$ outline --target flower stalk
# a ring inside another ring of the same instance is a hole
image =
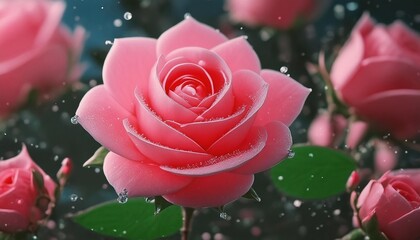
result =
[[[183,225],[181,229],[180,228],[181,238],[183,240],[188,240],[189,238],[189,234],[191,231],[192,221],[195,209],[194,208],[182,207]]]

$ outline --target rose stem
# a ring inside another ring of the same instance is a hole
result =
[[[188,240],[188,236],[191,231],[191,227],[192,223],[193,214],[195,210],[194,208],[182,207],[183,223],[183,225],[181,229],[180,228],[181,235],[181,239],[184,240]]]

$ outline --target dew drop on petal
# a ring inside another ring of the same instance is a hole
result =
[[[184,19],[187,19],[191,17],[191,14],[189,13],[185,13],[184,15]]]
[[[283,66],[280,68],[280,72],[284,74],[287,73],[288,69],[288,67],[287,66]]]
[[[132,14],[129,12],[125,12],[123,16],[125,20],[131,20],[132,18]]]
[[[122,192],[118,193],[118,196],[117,201],[122,204],[126,203],[128,200],[128,193],[127,189],[123,189]]]
[[[76,115],[71,118],[71,123],[76,125],[77,123],[78,125],[78,117],[79,119],[78,115]]]

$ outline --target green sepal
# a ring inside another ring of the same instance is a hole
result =
[[[162,211],[168,207],[172,206],[173,204],[167,201],[161,196],[158,196],[154,198],[155,210],[154,215],[158,214]]]
[[[248,199],[255,200],[258,202],[261,202],[261,199],[253,188],[249,188],[251,189],[241,197]]]
[[[43,176],[39,171],[35,170],[33,170],[32,173],[34,181],[35,188],[36,188],[38,193],[44,193],[45,188]]]
[[[363,224],[363,228],[368,236],[370,240],[388,240],[388,238],[380,231],[379,226],[378,220],[376,214],[374,214],[369,220],[364,223]]]
[[[109,150],[102,146],[101,147],[97,149],[93,155],[83,164],[83,167],[100,166],[102,166],[104,161],[104,159],[109,152]]]
[[[365,240],[366,236],[365,232],[362,229],[358,228],[356,229],[355,229],[341,238],[340,240]]]

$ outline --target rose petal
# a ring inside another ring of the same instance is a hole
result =
[[[30,169],[33,165],[33,163],[25,145],[22,145],[22,149],[20,153],[18,155],[3,161],[0,161],[0,172],[1,172],[7,169],[15,168],[26,169],[26,170]]]
[[[280,121],[289,127],[301,111],[305,101],[311,90],[304,87],[296,81],[285,75],[275,71],[269,70],[262,70],[261,75],[264,80],[268,83],[269,87],[266,99],[262,107],[258,112],[255,125],[263,126],[268,123],[274,121]]]
[[[103,72],[103,76],[104,84],[108,90],[116,100],[116,102],[130,112],[134,112],[134,90],[137,88],[142,93],[146,92],[148,88],[149,75],[153,66],[157,60],[155,53],[156,47],[156,40],[148,38],[139,37],[137,38],[129,38],[115,39],[113,45],[110,50],[104,63]]]
[[[194,121],[198,116],[196,113],[187,108],[170,98],[165,91],[162,86],[158,76],[157,77],[155,66],[152,71],[150,78],[149,90],[144,96],[146,102],[150,105],[150,109],[153,109],[157,116],[163,120],[173,120],[181,123],[190,122]]]
[[[417,208],[404,215],[399,218],[392,221],[383,230],[388,238],[392,239],[416,240],[420,238],[420,234],[418,222],[420,218],[420,208]]]
[[[5,232],[16,232],[24,230],[26,230],[29,225],[29,223],[28,219],[24,217],[19,213],[13,210],[5,209],[1,209],[0,214],[0,222],[3,224],[0,224],[0,231]]]
[[[217,173],[221,172],[225,172],[238,167],[250,160],[258,154],[264,148],[267,137],[267,132],[263,128],[259,129],[253,129],[247,137],[242,146],[239,147],[234,151],[225,155],[215,157],[206,161],[200,163],[188,168],[174,168],[166,166],[161,166],[161,169],[173,173],[182,175],[193,176],[203,176]]]
[[[385,188],[383,193],[376,206],[376,214],[378,218],[379,222],[380,229],[386,229],[388,224],[394,220],[404,215],[412,210],[412,207],[408,201],[402,196],[392,187],[388,185]]]
[[[280,122],[273,122],[266,125],[265,127],[268,134],[267,141],[264,147],[261,152],[243,165],[237,169],[232,172],[238,173],[245,174],[253,174],[264,171],[272,167],[281,161],[287,156],[292,144],[292,139],[290,131],[287,126]]]
[[[59,25],[65,9],[65,4],[66,3],[57,1],[58,2],[45,2],[48,5],[45,18],[41,27],[38,32],[38,35],[35,40],[35,45],[42,44],[46,44],[56,30]],[[41,2],[41,4],[45,3]]]
[[[388,174],[391,176],[395,176],[393,177],[397,179],[406,182],[415,189],[418,194],[420,195],[420,173],[418,169],[400,169],[402,170],[393,171]]]
[[[406,50],[406,53],[415,58],[419,58],[420,46],[420,36],[419,34],[408,27],[400,20],[397,20],[388,26],[388,32],[389,34],[400,47]]]
[[[230,116],[223,118],[214,120],[182,124],[172,121],[166,121],[166,123],[189,137],[199,144],[203,149],[207,149],[218,139],[240,122],[243,118],[245,114],[245,108],[242,108]],[[211,131],[207,131],[205,135],[202,131],[204,129],[211,129]]]
[[[345,85],[342,89],[342,96],[344,101],[351,105],[355,105],[359,103],[374,94],[390,90],[407,89],[420,90],[420,67],[416,64],[408,60],[400,58],[390,57],[382,56],[384,57],[377,57],[364,60],[361,65],[358,71],[355,75],[350,84]]]
[[[128,120],[124,120],[124,125],[131,139],[139,151],[151,160],[156,163],[163,165],[177,167],[185,167],[189,165],[195,165],[201,162],[204,162],[208,160],[212,157],[211,155],[203,152],[196,152],[189,150],[184,150],[177,148],[171,148],[149,140],[140,134],[138,132],[130,123]]]
[[[363,39],[361,34],[357,32],[353,32],[349,39],[340,51],[338,56],[335,60],[332,66],[330,76],[332,82],[335,90],[339,92],[343,86],[347,84],[357,70],[363,58],[365,48]]]
[[[209,72],[212,77],[214,88],[217,93],[216,98],[209,108],[199,116],[195,121],[210,120],[216,118],[224,117],[232,113],[234,104],[234,98],[232,94],[232,78],[231,71],[225,61],[213,52],[205,49],[193,47],[189,47],[173,51],[167,58],[172,59],[178,59],[182,58],[190,62],[196,63],[200,65]],[[206,102],[203,106],[208,104]],[[159,74],[165,74],[163,72]]]
[[[420,112],[417,107],[420,106],[420,90],[395,90],[393,91],[388,91],[376,94],[369,97],[359,104],[355,106],[356,113],[359,114],[375,124],[380,130],[392,132],[392,135],[399,139],[414,138],[420,134],[420,127],[418,123],[420,122]]]
[[[161,170],[156,166],[148,164],[142,164],[141,161],[133,161],[120,156],[110,151],[105,158],[104,165],[103,164],[104,173],[109,183],[113,186],[117,193],[122,193],[126,188],[129,196],[137,197],[138,196],[147,197],[158,196],[174,192],[184,187],[191,182],[192,179],[188,177],[174,175]]]
[[[202,207],[217,207],[222,206],[239,198],[247,192],[252,185],[254,179],[254,175],[243,175],[228,173],[221,173],[215,175],[197,178],[196,178],[188,185],[184,188],[174,193],[162,196],[168,201],[174,204],[187,207],[199,208]]]
[[[362,220],[362,221],[369,220],[373,213],[376,206],[382,195],[384,191],[384,189],[381,183],[377,181],[371,180],[363,190],[359,196],[356,206],[360,209],[359,213]]]
[[[157,117],[147,105],[144,101],[141,96],[136,93],[136,103],[137,121],[139,129],[139,132],[152,141],[166,146],[170,148],[185,149],[196,152],[204,152],[203,148],[194,141],[184,134],[173,128]]]
[[[233,128],[210,146],[207,150],[210,153],[216,155],[222,155],[230,152],[242,143],[242,142],[248,134],[254,122],[255,117],[263,104],[267,94],[268,89],[268,85],[263,81],[259,75],[249,70],[239,70],[233,76],[232,86],[233,88],[233,94],[235,97],[235,105],[238,107],[245,106],[249,108],[244,118]]]
[[[78,117],[78,121],[86,131],[88,131],[93,138],[109,150],[127,158],[135,160],[142,157],[130,139],[123,125],[123,120],[127,118],[134,119],[134,116],[115,101],[104,85],[100,85],[91,89],[82,99],[76,112]]]
[[[157,56],[164,55],[168,54],[174,50],[179,49],[185,47],[200,47],[209,49],[228,40],[224,35],[212,28],[208,26],[198,22],[191,17],[187,17],[185,20],[174,26],[163,33],[159,38],[157,44]]]
[[[222,57],[229,67],[232,73],[236,72],[236,71],[245,69],[253,71],[257,73],[261,71],[260,61],[257,55],[250,44],[242,37],[238,37],[228,41],[219,45],[212,49],[215,52]]]

